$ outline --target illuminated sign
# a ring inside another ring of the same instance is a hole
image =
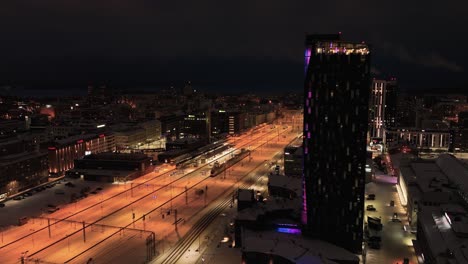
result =
[[[219,110],[219,113],[225,113],[227,111],[223,110]]]
[[[92,154],[91,153],[91,151],[85,151],[85,156]]]
[[[105,134],[100,134],[99,136],[100,138],[105,137]]]
[[[78,139],[77,144],[80,144],[84,142],[84,140],[82,139],[80,140],[79,141]]]
[[[105,124],[101,124],[96,126],[97,128],[101,128],[107,126]]]
[[[56,150],[56,147],[48,147],[48,150]]]
[[[277,232],[291,234],[301,234],[301,230],[297,228],[283,228],[279,227],[281,228],[277,228]]]

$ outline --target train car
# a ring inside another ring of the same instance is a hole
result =
[[[219,165],[220,166],[213,166],[213,168],[211,170],[210,176],[213,177],[214,177],[225,171],[225,170],[234,165],[245,158],[250,155],[250,151],[248,150],[243,150],[232,158],[228,160],[224,163]]]

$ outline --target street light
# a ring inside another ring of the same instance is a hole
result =
[[[27,258],[27,255],[26,254],[30,251],[26,250],[28,251],[21,252],[21,254],[20,258],[21,264],[22,264],[26,263],[24,261],[26,256]]]

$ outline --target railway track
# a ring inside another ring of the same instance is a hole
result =
[[[57,221],[58,222],[51,223],[51,226],[58,224],[65,220],[69,219],[96,207],[103,203],[108,201],[133,190],[142,186],[161,177],[169,174],[177,170],[173,169],[159,175],[145,181],[141,183],[135,185],[129,189],[116,194],[107,198],[101,202],[92,205],[85,208]],[[27,238],[48,228],[48,226],[41,228],[8,243],[0,247],[0,252],[5,249],[9,246],[19,242]],[[90,225],[96,223],[113,214],[120,210],[129,206],[135,202],[142,199],[138,199],[129,204],[117,210],[106,215],[90,224]],[[170,183],[171,185],[176,181],[181,179],[193,173],[197,171],[196,170],[179,178]],[[261,137],[259,136],[240,146],[243,147],[247,145]],[[197,169],[203,168],[209,164],[210,163],[208,163]],[[152,194],[163,188],[159,188],[151,193]],[[222,157],[230,154],[230,152],[222,156]]]
[[[129,206],[154,193],[163,188],[159,188],[159,189],[149,193],[125,206],[120,208],[113,212],[87,225],[88,227],[93,224],[97,223],[107,217]],[[145,184],[151,181],[168,174],[175,170],[171,170],[164,173],[137,185],[132,188],[136,188]],[[33,256],[60,242],[60,240],[54,242],[35,252],[28,256]],[[258,142],[258,139],[265,135],[260,135],[262,136],[252,138],[246,143],[242,144],[240,147],[246,146],[252,144],[252,142]],[[175,180],[170,183],[171,184],[185,177],[188,177],[190,174],[195,173],[200,169],[208,165],[210,162],[205,165],[192,172],[189,173]],[[89,207],[82,210],[63,219],[64,220],[90,209],[98,204]],[[109,198],[106,201],[124,193],[124,191]],[[197,185],[201,182],[205,180],[210,177],[208,177],[195,184],[191,187],[193,187]],[[256,149],[268,143],[265,141],[264,143],[257,146]],[[174,199],[178,196],[182,195],[182,193],[172,198]],[[230,152],[222,156],[228,155],[232,152]],[[5,245],[1,248],[8,246],[9,245]],[[218,213],[214,213],[215,217]],[[164,205],[169,202],[168,200]],[[270,138],[274,138],[274,135]],[[286,132],[285,130],[281,132]],[[130,190],[125,190],[130,192]],[[211,219],[209,222],[213,221]],[[35,231],[39,232],[40,230]],[[22,239],[18,239],[18,241]],[[210,161],[213,162],[215,161]],[[74,234],[69,234],[72,235]],[[24,236],[27,237],[29,236]],[[108,239],[103,239],[106,240]]]
[[[168,254],[161,262],[156,262],[159,264],[175,264],[184,254],[189,248],[203,232],[231,203],[232,196],[235,192],[233,191],[223,197],[217,202],[218,203],[199,219],[184,237],[178,241]],[[253,172],[265,163],[262,162],[245,175],[243,178],[246,178],[249,174]],[[249,183],[245,182],[239,188],[247,188],[253,185]],[[261,176],[256,175],[254,182],[259,181]]]

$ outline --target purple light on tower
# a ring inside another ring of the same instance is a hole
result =
[[[283,233],[294,234],[301,234],[301,230],[297,228],[277,228],[277,232]]]
[[[311,47],[307,47],[305,51],[305,65],[304,72],[306,72],[309,64],[311,53]]]

